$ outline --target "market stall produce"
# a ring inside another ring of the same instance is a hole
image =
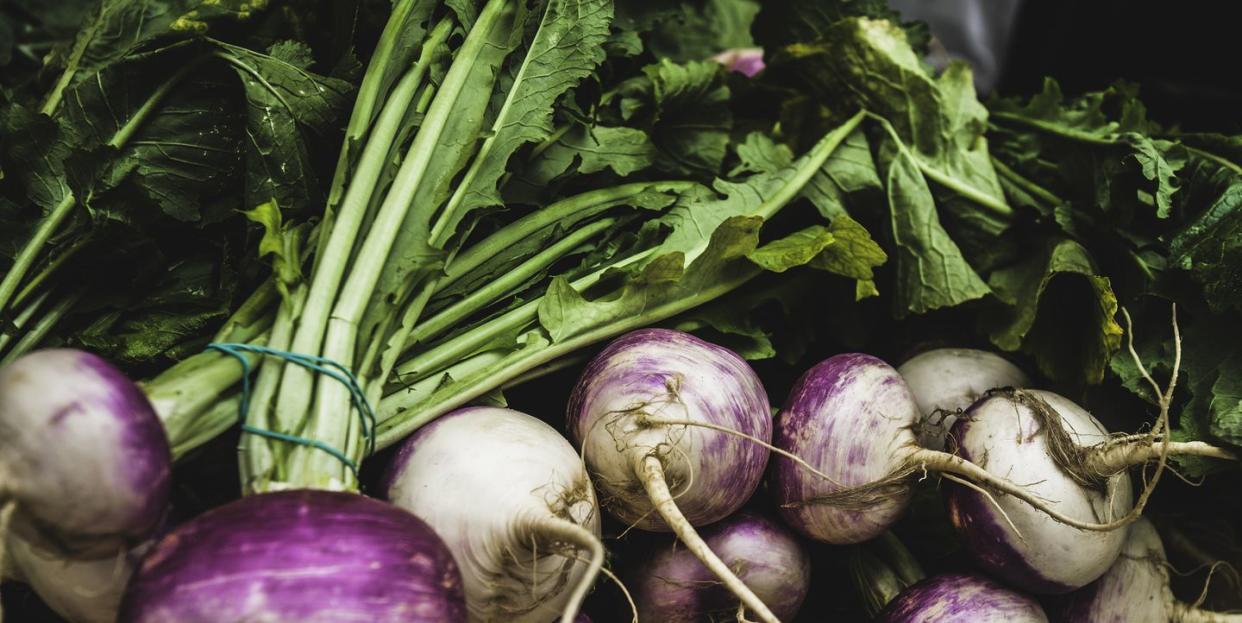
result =
[[[42,4],[19,0],[0,7],[0,606],[9,621],[241,623],[311,621],[876,621],[1234,620],[1242,609],[1242,499],[1234,494],[1242,442],[1242,141],[1236,126],[1202,127],[1165,105],[1150,116],[1132,83],[1064,93],[1052,75],[1038,92],[1017,92],[989,65],[984,99],[968,64],[944,61],[937,26],[908,21],[880,0],[676,0],[79,0]],[[1156,596],[1131,601],[1128,585]]]

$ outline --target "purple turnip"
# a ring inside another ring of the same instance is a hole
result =
[[[809,590],[811,571],[809,553],[790,531],[775,521],[757,513],[742,511],[702,529],[701,534],[705,542],[772,611],[781,620],[790,620],[797,614]],[[673,540],[645,554],[640,562],[631,570],[627,584],[633,591],[640,621],[659,621],[665,623],[695,623],[706,620],[734,620],[739,611],[739,602],[693,554]]]
[[[964,574],[944,574],[929,578],[913,585],[898,595],[875,619],[876,623],[1047,623],[1048,619],[1038,603],[1033,599],[984,577]]]
[[[130,623],[215,623],[221,621],[294,621],[312,623],[352,621],[380,623],[450,623],[466,621],[461,576],[448,548],[426,523],[405,511],[380,501],[348,493],[308,490],[292,490],[247,497],[210,511],[168,533],[147,553],[131,581],[122,602],[120,620]]]
[[[965,348],[940,348],[921,353],[909,359],[897,368],[912,393],[922,415],[916,430],[919,443],[928,449],[941,450],[945,445],[945,436],[960,412],[968,407],[987,391],[995,388],[1028,386],[1029,378],[1022,371],[1007,360],[992,352]]]
[[[110,556],[121,548],[140,542],[163,516],[168,502],[171,466],[170,448],[161,425],[147,398],[134,383],[102,359],[89,353],[66,348],[32,352],[0,370],[0,506],[11,507],[10,533],[38,548],[81,559]]]
[[[1158,533],[1149,521],[1142,519],[1132,524],[1120,555],[1106,573],[1093,583],[1063,598],[1050,612],[1055,612],[1057,621],[1072,623],[1233,623],[1242,621],[1242,614],[1228,614],[1205,611],[1175,599],[1169,587],[1169,574],[1164,548]]]
[[[1126,467],[1157,457],[1161,448],[1223,456],[1229,454],[1202,444],[1153,444],[1147,436],[1123,439],[1118,443],[1087,450],[1071,442],[1057,444],[1057,448],[1078,447],[1098,472],[1116,480],[1117,494],[1110,498],[1120,511],[1103,520],[1075,505],[1062,505],[1023,484],[1055,479],[1040,473],[1006,471],[1004,456],[1025,441],[1015,433],[997,438],[990,454],[998,469],[970,462],[969,457],[984,457],[980,451],[961,456],[920,447],[911,428],[922,415],[908,387],[897,371],[876,357],[854,353],[834,356],[812,368],[797,381],[776,423],[775,444],[783,452],[773,463],[771,488],[787,523],[812,539],[835,544],[857,543],[876,537],[903,513],[912,494],[914,479],[935,471],[981,501],[970,509],[994,508],[999,522],[1007,513],[994,499],[998,494],[1008,506],[1020,506],[1032,515],[1043,514],[1052,522],[1078,533],[1107,533],[1124,526],[1138,515],[1129,515],[1129,491],[1124,485]],[[1046,457],[1041,461],[1026,461],[1024,468],[1040,465],[1061,473],[1065,463]],[[956,423],[952,435],[960,435],[978,404]],[[1112,560],[1082,562],[1102,573]],[[1076,585],[1063,584],[1064,591],[1090,582],[1095,577],[1075,577]],[[1012,416],[1013,408],[1001,409],[998,417]],[[1012,389],[1008,395],[1033,395]]]
[[[759,484],[769,456],[772,423],[767,395],[754,371],[737,354],[682,332],[660,329],[634,331],[611,342],[588,364],[570,397],[567,425],[601,491],[607,508],[624,522],[643,529],[674,532],[688,549],[744,603],[749,612],[766,623],[777,620],[770,610],[711,549],[694,528],[723,519],[745,504]]]
[[[603,562],[604,550],[599,538],[600,520],[594,491],[581,460],[568,441],[549,425],[529,415],[502,408],[478,407],[457,410],[416,431],[402,446],[390,470],[387,498],[427,522],[445,541],[461,567],[470,620],[545,623],[560,614],[564,623],[572,623]]]

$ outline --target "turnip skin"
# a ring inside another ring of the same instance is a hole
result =
[[[335,623],[346,621],[385,623],[459,623],[466,619],[460,572],[444,542],[420,519],[387,503],[350,493],[309,490],[292,490],[246,497],[204,514],[170,532],[147,553],[126,590],[119,619],[128,623],[216,623],[220,621]]]
[[[809,590],[811,575],[810,559],[806,549],[790,531],[772,519],[752,511],[742,511],[704,528],[701,533],[708,544],[771,609],[780,620],[790,620],[796,616]],[[729,620],[737,614],[738,600],[724,588],[693,554],[676,542],[669,542],[644,553],[642,560],[631,572],[627,584],[633,590],[640,621],[660,621],[666,623],[696,623],[712,616],[719,620]]]
[[[988,390],[1005,387],[1023,388],[1029,385],[1030,380],[1023,371],[1004,358],[992,352],[966,348],[939,348],[920,353],[898,366],[897,370],[905,380],[913,395],[922,415],[916,432],[921,446],[938,451],[945,447],[945,436],[957,418],[957,414],[971,405]]]
[[[1054,620],[1063,623],[1233,623],[1242,621],[1242,614],[1228,614],[1205,611],[1176,600],[1169,586],[1169,573],[1163,544],[1154,526],[1146,518],[1129,525],[1129,533],[1121,553],[1110,569],[1095,582],[1056,601],[1049,611],[1054,613]]]
[[[747,363],[734,353],[683,332],[661,329],[643,329],[623,335],[606,346],[587,366],[570,397],[567,426],[611,512],[627,524],[648,530],[671,531],[744,603],[751,616],[765,623],[778,621],[770,610],[703,541],[694,527],[723,519],[741,507],[758,487],[768,459],[772,428],[769,402],[761,382]]]
[[[811,539],[837,544],[859,543],[880,535],[904,512],[914,489],[908,484],[898,484],[876,499],[856,506],[803,503],[848,488],[869,485],[907,469],[910,452],[918,448],[912,427],[921,415],[911,393],[897,371],[877,357],[859,353],[835,355],[811,368],[795,384],[776,421],[775,445],[800,457],[832,477],[833,483],[808,471],[785,457],[774,458],[770,484],[784,521]]]
[[[912,585],[893,599],[875,619],[875,623],[1048,623],[1048,618],[1038,603],[1034,599],[982,576],[955,573],[935,576]]]
[[[1061,512],[1082,521],[1109,522],[1127,515],[1134,504],[1130,477],[1124,469],[1103,479],[1102,489],[1096,490],[1079,483],[1049,455],[1048,436],[1043,433],[1039,418],[1027,396],[1046,403],[1053,415],[1058,415],[1071,441],[1081,446],[1094,445],[1110,438],[1103,426],[1085,410],[1063,397],[1048,391],[1028,390],[1021,393],[997,392],[978,400],[955,424],[949,435],[949,450],[995,474],[1002,474],[1053,504]],[[1126,538],[1126,530],[1086,531],[1060,523],[1022,501],[997,495],[994,502],[975,490],[951,483],[944,486],[950,518],[975,562],[990,573],[1035,594],[1061,594],[1083,587],[1101,576],[1115,561]],[[1011,520],[1023,534],[1020,538],[1007,523]]]
[[[770,452],[762,446],[736,436],[697,427],[642,425],[642,416],[700,420],[770,442],[772,434],[771,412],[765,390],[750,366],[734,353],[685,333],[660,328],[633,331],[613,341],[588,364],[570,398],[568,426],[571,438],[579,445],[611,512],[625,523],[646,530],[669,531],[634,476],[635,465],[649,454],[660,457],[669,483],[677,491],[677,503],[691,524],[698,526],[718,521],[738,510],[759,486]]]
[[[121,547],[140,542],[162,518],[168,503],[171,469],[171,453],[162,425],[142,390],[119,371],[97,355],[70,349],[48,349],[27,354],[0,371],[0,492],[17,506],[9,530],[39,547],[67,552],[82,558],[110,555]]]
[[[546,622],[557,618],[587,573],[592,581],[597,570],[587,563],[593,549],[602,554],[598,505],[584,466],[568,441],[549,425],[529,415],[503,408],[473,407],[452,412],[419,429],[401,447],[390,468],[386,488],[388,499],[424,520],[444,538],[462,569],[470,621]],[[564,546],[566,527],[591,543],[570,542],[586,550],[567,557],[554,548]]]

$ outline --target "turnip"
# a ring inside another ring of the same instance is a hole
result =
[[[994,493],[1003,494],[1007,505],[1021,505],[1033,515],[1044,514],[1052,521],[1084,532],[1108,532],[1128,523],[1129,499],[1116,496],[1111,499],[1120,512],[1105,520],[1086,515],[1076,506],[1062,506],[1019,484],[1055,480],[1054,474],[1016,474],[969,462],[970,458],[920,447],[912,429],[921,415],[912,394],[897,370],[872,355],[842,354],[820,362],[797,381],[776,422],[775,444],[785,453],[774,461],[771,487],[786,523],[813,539],[834,544],[851,544],[876,537],[903,513],[912,494],[914,478],[935,471],[974,494],[987,509],[1002,509],[994,500]],[[1099,468],[1118,479],[1115,489],[1124,490],[1125,468],[1153,457],[1162,445],[1125,439],[1124,445],[1099,449]],[[998,440],[1009,443],[990,452],[997,463],[1019,440],[1016,433]],[[1063,469],[1056,461],[1026,462],[1060,474]],[[966,418],[959,418],[952,434],[958,434]],[[1194,451],[1193,444],[1166,444]],[[1064,590],[1083,585],[1095,577],[1088,577]],[[1005,510],[998,510],[997,522],[1005,518]],[[1097,570],[1101,573],[1113,561],[1108,560]],[[791,456],[810,464],[815,472]]]
[[[32,546],[80,559],[111,556],[122,547],[140,542],[164,515],[169,493],[171,464],[170,450],[162,426],[145,395],[129,379],[98,356],[76,350],[56,349],[32,352],[0,370],[0,505],[8,508],[10,536],[28,541]]]
[[[581,460],[568,441],[549,425],[529,415],[503,408],[479,407],[457,410],[416,431],[401,448],[390,471],[387,499],[423,519],[445,540],[461,568],[471,622],[548,622],[563,612],[562,622],[571,623],[602,565],[604,550],[599,538],[600,522],[594,491]]]
[[[948,441],[950,450],[994,473],[1008,476],[1034,494],[1053,503],[1060,512],[1085,522],[1111,523],[1129,514],[1134,502],[1130,476],[1122,466],[1100,470],[1101,477],[1091,482],[1058,457],[1080,455],[1082,449],[1109,440],[1109,434],[1095,418],[1068,399],[1050,392],[1035,390],[998,391],[977,402],[955,425]],[[1020,501],[1006,497],[992,498],[975,489],[950,484],[945,490],[950,517],[970,554],[988,571],[1036,593],[1062,593],[1084,586],[1099,577],[1115,560],[1125,539],[1126,530],[1084,531],[1057,521]]]
[[[986,487],[1023,499],[1050,513],[1055,512],[1016,484],[951,454],[920,447],[912,429],[922,416],[913,396],[898,371],[874,356],[856,353],[836,355],[812,367],[795,384],[776,422],[775,444],[783,453],[775,459],[771,475],[771,489],[786,523],[811,539],[834,544],[859,543],[876,537],[893,524],[904,511],[912,495],[915,476],[932,471],[946,472],[946,478],[964,477]]]
[[[913,585],[894,598],[876,618],[876,623],[1048,623],[1048,618],[1037,602],[1033,599],[984,577],[965,574],[944,574],[929,578]]]
[[[119,620],[129,623],[209,623],[233,621],[321,623],[351,621],[378,623],[452,623],[466,620],[460,573],[445,543],[425,523],[409,513],[383,502],[349,493],[308,490],[291,490],[247,497],[212,510],[170,532],[147,553],[130,582],[122,603]]]
[[[694,528],[721,520],[740,508],[758,487],[768,458],[772,426],[768,397],[753,370],[738,355],[685,333],[660,328],[630,332],[608,344],[587,366],[571,395],[568,410],[568,430],[578,445],[609,510],[625,523],[647,530],[672,531],[703,564],[763,622],[777,621],[768,607],[728,568]]]
[[[922,415],[916,430],[919,443],[924,447],[939,451],[945,447],[944,437],[961,411],[968,407],[987,391],[994,388],[1027,386],[1029,379],[1022,371],[1007,360],[992,352],[965,348],[941,348],[920,353],[896,368],[910,389]]]
[[[772,611],[781,620],[790,620],[797,614],[808,592],[811,574],[810,559],[805,548],[790,531],[775,521],[755,512],[743,511],[702,529],[701,534],[705,542]],[[640,621],[659,621],[665,623],[694,623],[707,620],[734,621],[739,611],[739,602],[691,552],[673,540],[645,554],[630,572],[627,584],[633,591]]]
[[[1106,573],[1095,582],[1065,597],[1055,608],[1056,619],[1065,623],[1110,623],[1114,622],[1137,623],[1225,623],[1242,621],[1242,614],[1228,614],[1205,611],[1176,600],[1169,587],[1169,575],[1164,548],[1158,533],[1149,521],[1142,519],[1130,525],[1128,535],[1120,555]]]

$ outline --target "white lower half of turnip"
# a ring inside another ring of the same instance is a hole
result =
[[[580,458],[566,439],[546,423],[528,415],[502,408],[472,407],[450,413],[420,429],[404,443],[392,464],[386,494],[389,500],[426,521],[447,543],[462,571],[470,620],[482,623],[546,623],[561,615],[563,623],[571,623],[602,565],[603,547],[599,540],[600,520],[595,493]]]

